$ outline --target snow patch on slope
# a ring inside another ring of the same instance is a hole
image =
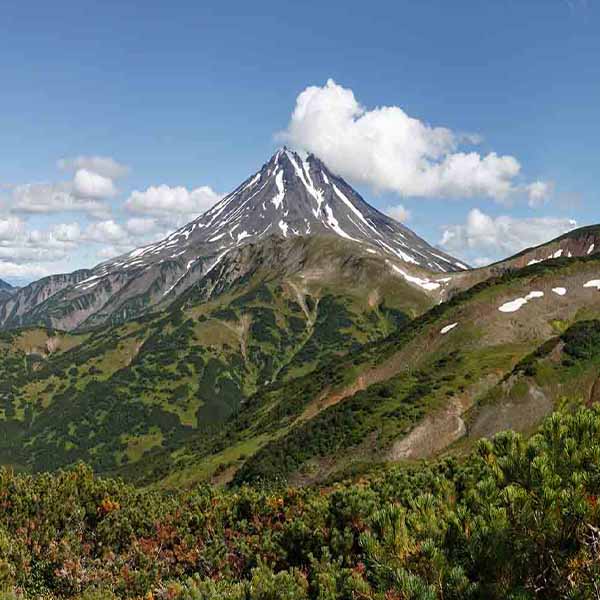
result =
[[[285,188],[283,182],[283,174],[284,176],[283,170],[279,170],[275,177],[275,181],[278,191],[278,193],[273,197],[271,201],[277,210],[282,205],[285,194]]]
[[[530,300],[540,298],[544,296],[544,292],[540,291],[532,291],[524,297],[520,298],[507,302],[500,306],[498,310],[505,313],[509,313],[518,311],[521,307],[528,303]]]
[[[332,229],[340,236],[347,239],[354,241],[359,241],[349,235],[339,226],[339,222],[335,217],[332,210],[328,204],[325,205],[325,210],[327,217],[327,225]]]
[[[440,283],[414,276],[411,275],[401,269],[397,265],[391,264],[393,270],[400,274],[406,281],[413,284],[423,288],[428,291],[433,291],[438,289],[441,287]]]
[[[444,335],[446,334],[455,328],[458,324],[458,322],[456,322],[442,328],[440,331],[441,334]]]

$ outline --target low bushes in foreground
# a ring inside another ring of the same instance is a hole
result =
[[[0,470],[0,598],[86,599],[123,598],[186,600],[366,599],[381,600],[421,599],[600,598],[600,410],[583,408],[574,414],[556,413],[545,421],[538,434],[526,439],[509,431],[483,443],[462,463],[452,459],[410,468],[395,467],[362,480],[321,489],[262,489],[247,487],[226,491],[205,486],[174,493],[137,489],[118,481],[97,478],[83,465],[71,470],[33,476]]]

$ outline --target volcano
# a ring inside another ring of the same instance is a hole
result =
[[[467,269],[466,265],[430,245],[407,227],[382,213],[368,203],[343,179],[330,171],[323,162],[312,154],[305,158],[286,148],[281,148],[262,167],[205,213],[159,242],[147,245],[88,269],[46,277],[24,287],[0,302],[0,325],[4,328],[36,324],[71,329],[108,322],[121,322],[145,312],[154,306],[167,304],[214,270],[221,261],[233,259],[247,245],[260,245],[269,240],[327,236],[356,246],[361,251],[402,266],[396,268],[410,282],[422,282],[423,273],[434,274],[455,272]]]

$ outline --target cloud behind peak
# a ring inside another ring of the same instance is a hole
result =
[[[291,145],[315,154],[324,160],[330,168],[351,181],[369,185],[377,190],[394,192],[402,196],[458,198],[487,197],[499,202],[508,202],[514,194],[528,192],[520,181],[521,165],[515,156],[493,153],[483,154],[463,147],[475,144],[481,140],[476,134],[462,134],[445,127],[432,126],[410,116],[400,106],[385,106],[367,109],[358,102],[352,90],[340,86],[330,78],[324,86],[309,86],[299,94],[287,129],[277,136]],[[538,186],[534,194],[540,195],[542,189]]]

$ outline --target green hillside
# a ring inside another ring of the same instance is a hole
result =
[[[208,303],[196,288],[167,310],[117,326],[74,334],[36,328],[3,333],[0,339],[1,461],[10,468],[0,469],[0,598],[107,599],[257,600],[346,598],[350,600],[594,598],[598,579],[600,426],[600,255],[583,258],[561,258],[502,273],[437,304],[375,263],[358,261],[346,275],[316,282],[261,267]],[[107,478],[98,479],[82,461]]]
[[[547,261],[489,279],[426,311],[432,300],[376,262],[361,257],[346,271],[336,268],[328,278],[307,279],[306,272],[285,275],[263,265],[209,302],[203,299],[204,290],[194,288],[168,310],[106,329],[70,334],[37,329],[3,333],[0,460],[25,471],[51,470],[83,460],[101,473],[122,475],[127,480],[173,488],[208,480],[221,484],[281,480],[300,485],[325,482],[387,462],[412,462],[449,452],[463,454],[477,438],[508,428],[529,432],[566,397],[589,404],[596,393],[596,355],[584,358],[569,354],[571,336],[593,336],[594,321],[600,319],[600,294],[592,284],[600,274],[600,258],[593,256]],[[340,260],[339,247],[323,246],[312,254],[316,265]]]
[[[341,271],[314,284],[301,274],[284,275],[262,268],[221,293],[216,300],[205,302],[202,289],[193,289],[168,310],[120,325],[77,334],[35,328],[2,333],[0,365],[0,457],[4,463],[32,471],[54,469],[83,459],[100,472],[121,472],[138,476],[146,469],[137,465],[143,458],[155,471],[165,460],[154,461],[149,455],[181,456],[187,446],[212,439],[227,419],[236,414],[256,392],[307,375],[324,364],[367,343],[386,337],[432,302],[399,278],[383,272],[383,263],[369,259],[357,261],[350,279]],[[328,260],[340,250],[322,245],[312,264]]]
[[[322,481],[348,469],[362,469],[366,463],[394,460],[410,461],[431,457],[483,435],[490,435],[508,427],[521,431],[531,431],[565,394],[588,403],[599,365],[595,357],[555,359],[552,378],[541,369],[537,382],[514,382],[514,370],[533,354],[555,344],[569,348],[565,342],[591,319],[600,319],[600,295],[595,287],[583,287],[600,273],[598,258],[557,260],[533,266],[486,281],[427,312],[381,342],[369,345],[348,357],[318,383],[319,372],[296,389],[285,388],[286,412],[294,414],[282,426],[279,404],[272,402],[274,418],[269,419],[270,410],[263,406],[264,422],[253,416],[249,431],[258,433],[270,426],[278,428],[273,439],[247,460],[236,476],[237,482],[286,477],[298,483]],[[525,297],[532,290],[545,292],[543,297],[532,300],[513,313],[504,313],[498,309],[515,298]],[[563,297],[551,291],[561,285],[568,290]],[[443,334],[444,327],[455,327]]]

